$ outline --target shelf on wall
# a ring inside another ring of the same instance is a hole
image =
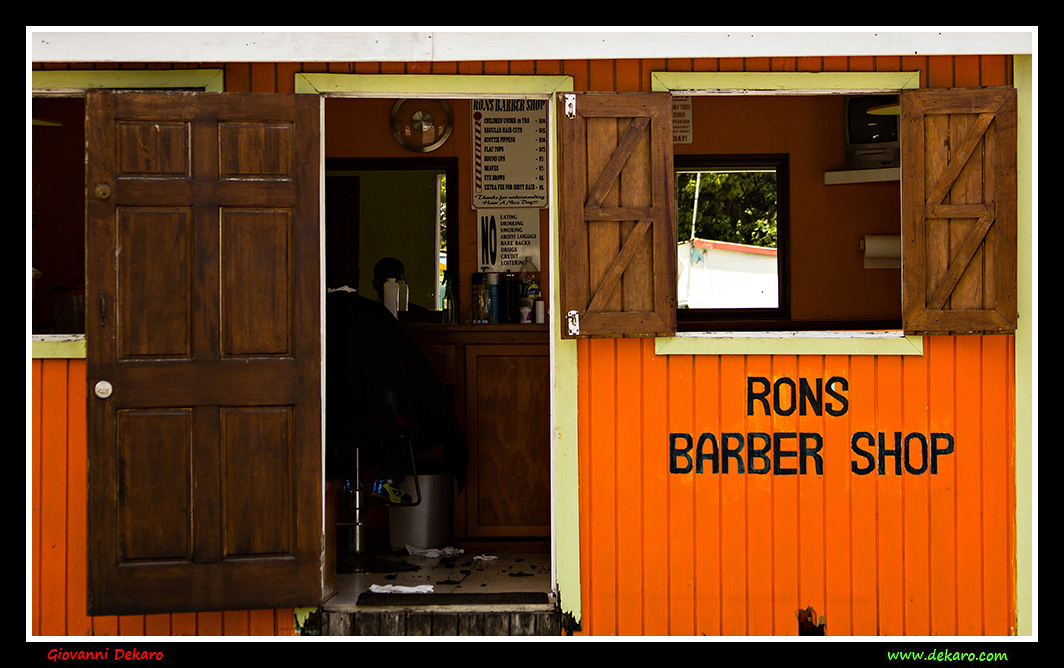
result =
[[[900,166],[891,168],[869,169],[825,172],[824,177],[824,185],[830,185],[890,181],[900,181]]]

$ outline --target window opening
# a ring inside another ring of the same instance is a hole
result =
[[[678,320],[690,322],[734,318],[779,318],[787,315],[785,259],[787,156],[677,156],[675,174],[677,233],[677,282]]]

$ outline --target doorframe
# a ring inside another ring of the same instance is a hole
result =
[[[558,243],[560,202],[556,95],[574,91],[573,77],[565,75],[419,75],[296,73],[295,94],[316,94],[323,97],[372,98],[418,97],[470,99],[505,96],[548,100],[548,213],[550,233],[547,240],[550,263],[550,292],[547,309],[550,338],[551,528],[551,584],[562,612],[577,621],[581,618],[579,492],[577,421],[577,341],[562,339],[557,316],[559,307],[560,265]],[[324,138],[327,131],[322,103],[322,168],[324,177]],[[323,263],[321,296],[324,300],[325,290]],[[324,206],[321,224],[324,237]]]

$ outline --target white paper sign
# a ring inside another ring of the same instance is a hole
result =
[[[673,96],[672,101],[672,109],[673,143],[689,144],[693,142],[693,132],[692,101],[691,96]]]
[[[478,209],[477,214],[478,228],[478,264],[480,272],[494,272],[519,271],[526,258],[530,256],[535,265],[540,269],[540,212],[535,209]]]
[[[473,207],[479,208],[547,207],[547,127],[546,100],[532,99],[474,99],[471,103],[473,155]]]

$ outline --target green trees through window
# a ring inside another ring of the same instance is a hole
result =
[[[677,288],[678,308],[692,313],[682,316],[710,321],[718,319],[783,317],[787,310],[785,286],[786,281],[787,155],[749,155],[745,156],[676,156],[675,174],[677,230]]]
[[[688,241],[694,238],[773,248],[777,246],[777,196],[776,173],[774,169],[754,171],[680,171],[676,174],[678,241]]]

